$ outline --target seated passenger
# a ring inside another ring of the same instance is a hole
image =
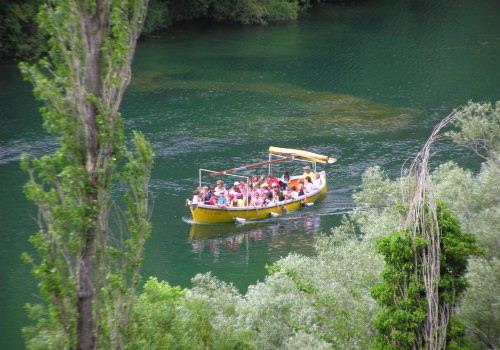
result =
[[[279,179],[275,178],[277,177],[269,176],[267,179],[267,183],[271,189],[272,188],[278,186],[279,186]]]
[[[287,186],[285,190],[282,191],[283,197],[284,195],[285,200],[290,200],[291,198],[292,200],[291,195],[292,190],[290,186]]]
[[[255,188],[259,186],[259,178],[257,176],[253,176],[251,179],[250,184],[253,188]]]
[[[313,179],[313,183],[316,188],[317,189],[321,188],[323,184],[322,181],[321,177],[319,173],[317,173],[314,180]]]
[[[297,189],[294,185],[292,188],[291,186],[290,197],[292,199],[296,199],[300,196],[298,191],[297,190]]]
[[[235,184],[238,184],[230,188],[229,192],[228,190],[228,195],[230,198],[231,199],[238,199],[243,196],[242,195],[239,191],[238,185],[239,185],[239,182],[235,182]]]
[[[207,185],[202,187],[201,198],[200,196],[201,201],[205,204],[211,204],[210,202],[212,197],[212,193]]]
[[[258,207],[263,205],[263,201],[261,196],[257,193],[255,195],[251,197],[250,206]]]
[[[200,187],[193,192],[193,197],[191,203],[193,204],[197,204],[201,202],[201,187]]]
[[[220,206],[229,206],[229,201],[227,197],[223,195],[219,195],[221,196],[217,196],[217,205]]]
[[[305,193],[310,193],[315,191],[316,190],[316,186],[314,186],[313,182],[309,176],[305,178],[305,182],[304,189]]]
[[[302,174],[302,178],[305,179],[306,177],[315,178],[315,173],[313,172],[312,171],[310,166],[306,166],[302,169],[304,169],[304,173]]]
[[[273,192],[269,191],[264,201],[264,205],[272,205],[276,204],[276,199],[273,194]]]
[[[248,190],[247,188],[247,184],[243,182],[240,182],[238,186],[239,192],[242,194],[243,198],[246,194]]]
[[[223,196],[227,195],[227,191],[224,185],[224,181],[220,180],[217,180],[215,189],[214,190],[214,194],[217,196]]]
[[[303,184],[302,186],[301,184],[297,190],[299,198],[300,197],[305,195],[305,192]]]
[[[287,185],[290,180],[290,176],[288,172],[289,171],[285,171],[283,176],[279,179],[279,184],[281,189],[284,190],[286,189]]]
[[[284,197],[283,192],[278,189],[275,189],[274,195],[278,202],[281,202],[285,200],[285,195]]]

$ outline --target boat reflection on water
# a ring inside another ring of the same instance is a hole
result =
[[[321,219],[319,215],[309,215],[291,218],[285,220],[256,222],[243,225],[225,224],[212,225],[194,224],[190,224],[189,235],[191,241],[192,251],[199,254],[205,251],[209,251],[212,255],[218,255],[222,249],[227,252],[236,252],[240,250],[243,245],[247,248],[254,242],[266,240],[269,246],[279,246],[291,243],[293,233],[304,233],[308,236],[319,233],[321,229],[320,224]]]

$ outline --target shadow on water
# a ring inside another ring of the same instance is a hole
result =
[[[296,238],[290,233],[296,231],[301,231],[311,238],[311,245],[313,240],[313,236],[321,232],[321,220],[319,215],[310,213],[302,216],[291,217],[274,220],[267,220],[240,225],[231,224],[209,225],[191,224],[188,232],[193,252],[197,254],[207,251],[213,254],[219,254],[221,250],[236,252],[240,251],[242,247],[249,248],[250,245],[258,241],[268,241],[268,245],[273,246],[277,246],[289,243],[289,241]]]

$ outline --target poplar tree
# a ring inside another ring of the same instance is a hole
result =
[[[38,19],[39,26],[48,39],[48,55],[35,64],[20,64],[22,74],[33,84],[35,97],[40,101],[44,127],[59,143],[57,151],[37,158],[23,157],[22,166],[29,174],[29,180],[25,187],[26,196],[38,206],[38,231],[30,238],[37,254],[33,256],[25,255],[25,259],[33,264],[33,271],[44,299],[43,305],[27,306],[36,323],[25,330],[28,348],[122,348],[126,342],[128,320],[134,300],[144,243],[150,232],[148,186],[153,156],[151,146],[139,132],[133,132],[133,150],[126,150],[123,124],[119,111],[124,92],[131,78],[131,63],[147,9],[147,0],[48,0],[40,8]],[[125,196],[123,200],[111,194],[112,187]],[[122,208],[115,203],[122,203]]]

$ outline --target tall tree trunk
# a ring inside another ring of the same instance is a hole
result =
[[[97,236],[103,228],[99,227],[99,220],[100,212],[104,210],[105,203],[99,203],[99,193],[105,189],[106,184],[101,181],[98,170],[106,172],[106,169],[99,169],[100,165],[106,162],[99,158],[100,153],[99,132],[96,119],[98,111],[94,101],[88,101],[85,105],[83,119],[85,134],[86,158],[85,156],[89,185],[87,192],[87,200],[91,207],[97,206],[98,211],[91,209],[91,220],[94,224],[85,233],[84,241],[78,263],[77,270],[78,321],[77,326],[77,348],[84,350],[94,349],[96,344],[96,337],[94,333],[93,310],[93,302],[95,294],[95,287],[92,283],[93,266],[95,254],[95,243]],[[101,76],[101,69],[102,51],[108,8],[107,0],[95,0],[95,9],[91,10],[88,5],[84,4],[82,12],[83,43],[85,50],[85,91],[96,97],[102,97]]]

